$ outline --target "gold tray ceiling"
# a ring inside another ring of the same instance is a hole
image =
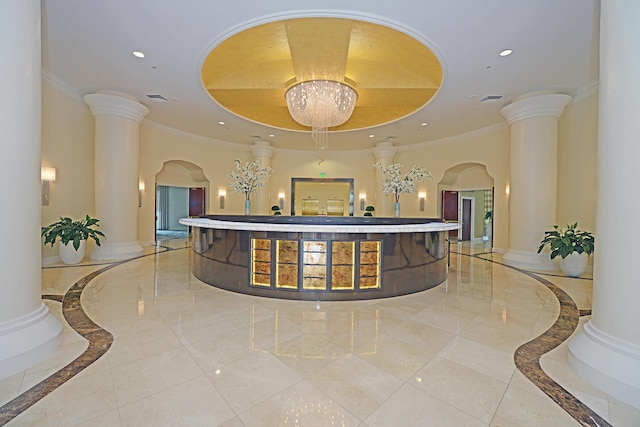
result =
[[[285,92],[291,82],[324,79],[344,82],[346,78],[354,82],[358,97],[353,115],[347,122],[330,130],[351,130],[374,126],[401,118],[421,108],[435,95],[442,82],[442,69],[436,56],[424,45],[406,34],[384,26],[355,20],[336,18],[300,18],[264,24],[241,32],[227,39],[214,48],[205,60],[202,70],[202,82],[211,97],[229,111],[253,121],[280,128],[295,130],[310,130],[293,120],[289,114],[285,100]]]

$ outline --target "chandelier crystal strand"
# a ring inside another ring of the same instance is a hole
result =
[[[312,138],[319,150],[326,150],[328,146],[328,128],[338,126],[346,122],[352,115],[357,97],[355,90],[345,84],[336,81],[324,80],[314,80],[299,83],[287,90],[286,95],[286,100],[289,112],[294,120],[301,124],[312,128]]]

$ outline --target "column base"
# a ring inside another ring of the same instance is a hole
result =
[[[628,405],[640,410],[640,346],[623,341],[598,330],[589,320],[584,326],[583,331],[575,336],[568,344],[569,356],[569,364],[578,376],[590,384]]]
[[[504,254],[502,259],[504,264],[515,267],[527,270],[544,271],[557,271],[559,269],[555,260],[551,260],[547,254],[539,254],[535,252],[523,251],[512,249],[508,249],[506,253]]]
[[[139,242],[135,241],[136,242],[116,243],[102,243],[102,245],[93,249],[90,254],[90,259],[95,260],[119,260],[128,259],[143,255],[143,249]]]
[[[0,379],[8,377],[33,366],[54,354],[58,348],[61,341],[62,325],[49,311],[47,306],[42,303],[40,307],[33,312],[19,318],[0,323]]]

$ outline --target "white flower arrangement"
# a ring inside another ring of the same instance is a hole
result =
[[[265,183],[260,181],[265,178],[270,176],[272,172],[272,168],[269,167],[261,168],[259,162],[248,162],[242,167],[241,162],[238,158],[234,160],[236,170],[234,171],[228,176],[231,181],[228,185],[233,193],[242,192],[245,194],[246,200],[249,200],[251,194],[258,188],[265,187]]]
[[[403,164],[398,163],[389,165],[387,168],[378,163],[372,165],[379,170],[382,176],[382,192],[386,195],[393,194],[395,198],[395,203],[399,203],[400,194],[411,194],[416,192],[416,182],[422,182],[426,179],[433,179],[430,173],[426,171],[423,167],[417,166],[413,166],[409,172],[403,176],[402,171]]]

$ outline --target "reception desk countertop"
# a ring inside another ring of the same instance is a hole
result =
[[[253,231],[307,232],[350,233],[395,233],[445,231],[460,229],[459,223],[446,223],[430,219],[406,218],[380,218],[376,217],[368,218],[316,216],[311,217],[285,216],[212,216],[205,218],[184,218],[179,220],[181,224],[195,227],[219,229]]]

